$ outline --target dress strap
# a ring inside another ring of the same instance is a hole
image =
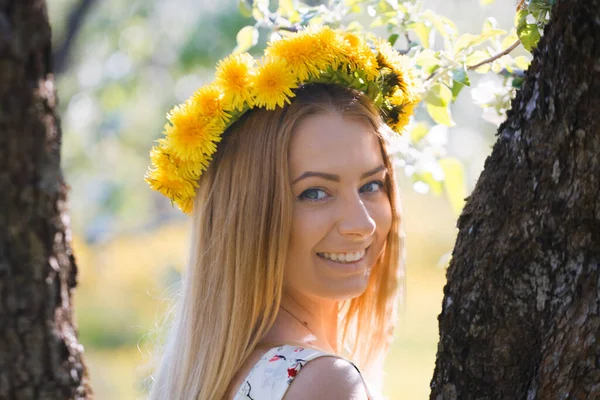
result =
[[[271,349],[264,354],[251,370],[233,400],[281,400],[284,396],[290,384],[307,362],[320,357],[329,356],[343,359],[351,363],[357,370],[361,376],[360,371],[356,365],[349,360],[334,354],[308,347],[295,346],[289,345],[282,345]],[[369,399],[373,399],[366,383],[363,378],[364,385],[368,395]]]

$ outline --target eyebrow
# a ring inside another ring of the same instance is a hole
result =
[[[321,172],[311,171],[306,171],[291,183],[294,184],[301,180],[311,177],[319,177],[328,180],[336,182],[340,182],[340,177],[339,175]],[[366,172],[362,174],[360,178],[361,180],[371,176],[381,171],[387,171],[386,165],[382,164],[375,168]]]

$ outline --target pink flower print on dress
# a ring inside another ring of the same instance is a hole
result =
[[[288,385],[291,384],[291,383],[295,376],[299,373],[303,366],[303,362],[298,361],[291,367],[287,369],[288,381]]]
[[[277,355],[273,356],[270,360],[269,358],[269,362],[272,362],[277,361],[281,359],[286,360],[286,358],[284,356],[280,355]]]

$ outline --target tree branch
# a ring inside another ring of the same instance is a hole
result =
[[[517,39],[512,45],[503,51],[497,54],[492,57],[481,62],[475,65],[469,66],[466,68],[469,70],[474,70],[488,63],[490,63],[502,57],[503,56],[508,54],[513,50],[520,44],[520,40]]]
[[[54,53],[54,70],[56,74],[63,73],[66,69],[73,43],[79,32],[85,17],[95,2],[97,0],[81,0],[71,11],[67,23],[67,27],[64,39],[60,45],[55,48],[57,49]]]

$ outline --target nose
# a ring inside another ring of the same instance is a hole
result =
[[[341,209],[341,211],[338,223],[338,232],[342,235],[348,237],[364,238],[370,236],[375,232],[376,224],[360,196],[356,195],[346,201]]]

